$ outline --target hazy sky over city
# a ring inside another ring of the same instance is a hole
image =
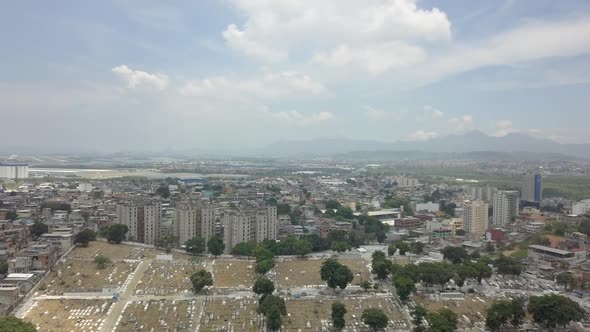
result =
[[[590,92],[590,1],[525,0],[521,1],[309,0],[103,1],[12,1],[0,5],[0,115],[4,140],[0,146],[56,148],[68,146],[102,151],[147,150],[167,148],[249,148],[263,146],[282,139],[345,138],[384,140],[423,140],[476,129],[496,136],[518,131],[567,143],[590,142]]]

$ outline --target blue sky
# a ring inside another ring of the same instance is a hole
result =
[[[518,131],[567,143],[590,142],[587,124],[590,120],[590,1],[524,0],[520,1],[292,0],[104,1],[89,2],[71,1],[20,1],[3,3],[0,12],[0,113],[5,137],[20,137],[0,145],[19,147],[91,149],[100,151],[155,150],[164,148],[235,149],[259,147],[278,140],[335,137],[382,140],[424,140],[477,129],[496,136]]]

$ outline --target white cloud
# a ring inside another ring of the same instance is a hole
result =
[[[151,74],[144,71],[130,69],[127,65],[122,65],[112,68],[112,72],[116,74],[121,78],[127,81],[127,88],[134,89],[146,86],[155,88],[159,90],[164,90],[168,85],[168,76],[160,73]]]
[[[513,127],[513,125],[512,121],[507,120],[503,120],[495,123],[495,136],[506,136],[506,135],[515,131]]]
[[[430,140],[438,136],[439,135],[435,132],[429,131],[419,130],[409,135],[409,139],[416,141],[425,141]]]
[[[272,112],[269,111],[268,114],[274,118],[283,122],[291,123],[296,125],[307,126],[320,124],[320,123],[331,120],[335,118],[334,114],[330,112],[319,112],[308,114],[304,114],[295,110],[290,111]]]
[[[352,42],[353,49],[363,49],[366,45],[407,41],[426,42],[451,40],[451,25],[445,13],[437,9],[419,9],[415,0],[318,0],[232,0],[234,6],[245,15],[246,20],[240,29],[235,23],[228,25],[222,35],[227,45],[249,55],[272,61],[284,60],[288,58],[289,52],[296,48],[300,50],[302,44],[316,44],[329,49]]]
[[[440,110],[432,106],[428,105],[427,105],[422,108],[426,111],[429,112],[430,117],[433,119],[438,119],[443,117],[444,115],[444,113]]]
[[[400,120],[404,116],[406,112],[405,111],[395,112],[391,112],[369,106],[364,106],[363,108],[367,117],[372,120],[389,120],[396,121]]]
[[[179,91],[182,95],[203,96],[237,99],[242,98],[250,98],[254,97],[259,99],[272,100],[291,97],[298,95],[319,95],[325,93],[326,89],[323,84],[314,80],[309,76],[293,71],[287,71],[278,73],[267,73],[260,77],[245,79],[221,76],[208,78],[200,80],[188,82]]]
[[[367,71],[372,75],[378,75],[383,73],[388,70],[393,69],[411,66],[421,62],[426,58],[426,53],[422,48],[401,42],[393,42],[389,43],[368,45],[359,47],[351,47],[345,44],[339,46],[328,52],[318,52],[313,57],[312,62],[326,65],[335,66],[354,65]]]
[[[470,115],[462,115],[464,116],[449,119],[448,122],[450,125],[454,127],[454,129],[460,131],[470,127],[473,123],[473,117]]]

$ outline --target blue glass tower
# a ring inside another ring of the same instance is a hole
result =
[[[534,177],[534,199],[537,203],[538,202],[542,201],[542,181],[541,174],[536,173]]]

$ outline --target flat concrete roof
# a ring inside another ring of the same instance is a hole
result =
[[[529,248],[531,248],[545,251],[555,253],[561,255],[569,254],[573,254],[573,252],[559,249],[554,248],[540,245],[529,245]]]

